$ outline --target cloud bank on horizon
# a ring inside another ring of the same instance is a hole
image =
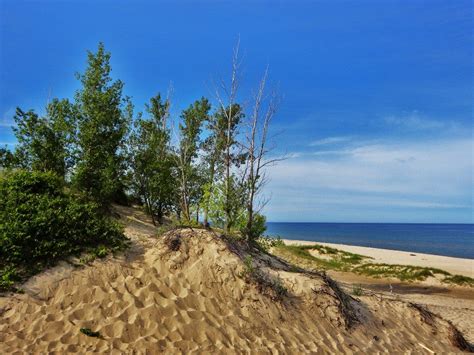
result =
[[[305,152],[289,153],[287,159],[270,168],[271,180],[266,188],[272,198],[267,208],[268,214],[276,221],[392,222],[411,222],[416,223],[449,222],[472,223],[473,146],[472,137],[395,141],[380,139],[367,141],[355,138],[330,149],[312,149]]]

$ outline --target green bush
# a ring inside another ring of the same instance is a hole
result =
[[[263,251],[268,252],[269,252],[271,248],[281,246],[285,244],[279,235],[277,238],[275,238],[267,236],[261,236],[256,240],[258,248]]]
[[[237,222],[237,226],[242,235],[246,237],[248,241],[253,242],[257,242],[258,238],[260,238],[264,233],[266,229],[266,217],[256,212],[253,216],[252,226],[250,231],[247,226],[247,222],[248,216],[246,212],[243,212]]]
[[[52,173],[20,171],[13,171],[0,176],[0,270],[8,266],[16,267],[23,271],[49,265],[61,258],[87,250],[101,245],[115,247],[123,245],[125,238],[122,233],[120,225],[101,213],[97,204],[91,203],[77,196],[65,194],[62,180]]]

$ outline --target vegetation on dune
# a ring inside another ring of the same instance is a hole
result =
[[[111,77],[110,55],[101,42],[95,52],[87,52],[87,68],[76,76],[81,85],[73,100],[53,98],[47,105],[44,115],[17,107],[13,129],[18,142],[14,150],[0,148],[1,196],[0,213],[0,288],[10,288],[14,282],[68,255],[87,252],[80,261],[87,263],[122,245],[124,238],[119,226],[111,218],[111,204],[135,202],[143,206],[155,225],[161,225],[165,217],[177,221],[175,225],[196,226],[202,212],[206,228],[209,222],[225,231],[227,235],[238,234],[253,246],[265,230],[265,217],[258,212],[265,203],[259,196],[265,181],[265,167],[277,160],[268,158],[269,125],[276,111],[276,94],[266,95],[267,73],[263,76],[248,112],[236,101],[240,61],[237,47],[234,54],[229,88],[223,83],[216,90],[215,103],[203,97],[191,104],[173,121],[170,98],[163,99],[159,93],[152,97],[144,113],[135,113],[131,99],[124,94],[124,83]]]
[[[396,278],[402,281],[421,281],[425,280],[429,277],[441,276],[443,282],[451,283],[462,285],[474,286],[474,279],[465,276],[457,275],[452,275],[448,272],[435,268],[404,265],[374,263],[370,262],[370,257],[343,251],[330,247],[319,245],[286,245],[281,241],[272,247],[272,253],[300,267],[310,269],[320,269],[342,271],[348,271],[367,276],[377,278]],[[319,254],[310,253],[311,250],[315,250]]]
[[[279,277],[268,274],[264,272],[260,269],[256,267],[252,257],[248,255],[243,259],[244,268],[240,275],[245,280],[250,283],[254,283],[258,289],[261,293],[269,295],[273,300],[282,301],[284,297],[288,295],[288,290]]]
[[[387,264],[373,264],[367,263],[355,267],[351,271],[364,275],[374,277],[390,277],[397,278],[402,281],[412,281],[416,280],[421,281],[436,275],[441,275],[446,276],[450,273],[439,269],[434,268],[405,265]]]
[[[98,256],[102,256],[109,251],[117,250],[123,246],[125,241],[120,225],[99,212],[99,206],[95,203],[84,199],[79,196],[64,192],[64,184],[58,176],[51,172],[28,172],[19,170],[3,174],[0,178],[0,235],[0,289],[7,289],[12,286],[14,282],[34,273],[64,257],[87,251],[95,250]]]
[[[474,279],[466,276],[460,275],[448,275],[450,276],[446,276],[443,281],[450,283],[458,284],[461,285],[465,285],[474,287]]]
[[[282,242],[273,249],[274,253],[284,258],[295,259],[296,263],[303,267],[310,268],[329,269],[343,271],[349,271],[356,265],[360,264],[364,259],[368,259],[368,257],[339,250],[319,245],[286,245]],[[317,257],[310,253],[311,250],[317,250],[323,255],[327,255],[329,258]]]

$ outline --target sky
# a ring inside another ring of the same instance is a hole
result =
[[[155,94],[173,88],[173,109],[175,114],[201,96],[212,97],[214,83],[229,76],[233,48],[239,38],[243,62],[240,98],[246,101],[268,64],[271,81],[283,98],[273,124],[275,150],[271,154],[287,158],[268,170],[269,180],[263,195],[270,199],[264,210],[269,221],[346,222],[473,223],[473,63],[472,52],[473,6],[471,1],[362,1],[148,1],[0,0],[0,144],[14,148],[15,140],[10,127],[16,106],[43,112],[45,104],[51,97],[72,97],[79,86],[74,73],[84,71],[87,50],[95,50],[100,40],[112,54],[113,76],[125,82],[124,94],[131,95],[138,111]]]

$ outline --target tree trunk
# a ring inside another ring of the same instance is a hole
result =
[[[145,194],[145,202],[149,215],[151,216],[153,225],[156,226],[156,223],[153,211],[148,197]]]
[[[215,162],[216,161],[212,160],[210,168],[210,174],[209,181],[210,185],[209,190],[209,199],[212,198],[212,191],[214,182],[215,166]],[[210,201],[209,200],[205,202],[203,214],[204,214],[203,221],[205,227],[207,227],[209,223],[208,222],[209,205]]]

